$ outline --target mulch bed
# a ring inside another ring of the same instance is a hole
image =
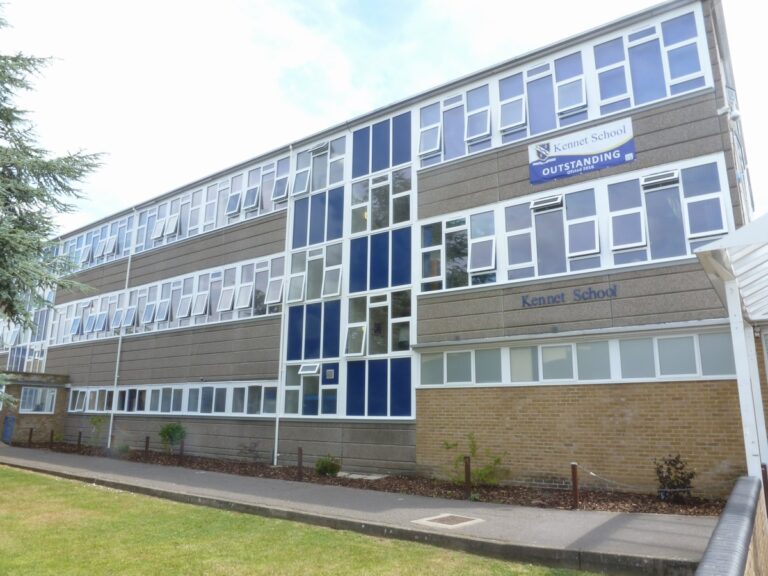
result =
[[[580,509],[600,511],[694,515],[720,515],[726,500],[691,497],[681,504],[659,500],[655,495],[599,490],[583,490],[580,494]],[[262,463],[194,456],[185,456],[181,462],[179,456],[161,452],[149,451],[145,457],[144,451],[132,450],[117,456],[131,461],[161,465],[183,466],[191,469],[293,481],[297,480],[299,470],[294,466],[273,466]],[[460,500],[465,499],[463,486],[450,482],[417,476],[394,475],[375,480],[320,476],[313,469],[305,467],[303,473],[303,481],[320,484]],[[571,509],[571,489],[562,490],[524,486],[483,486],[473,489],[473,499],[478,501],[543,508]],[[62,443],[53,443],[53,451],[99,456],[109,456],[109,451],[104,448]],[[31,447],[49,449],[50,445],[44,442]]]

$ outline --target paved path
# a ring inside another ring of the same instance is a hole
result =
[[[691,574],[702,555],[717,521],[715,517],[554,510],[440,499],[279,480],[255,478],[172,467],[6,446],[0,443],[0,463],[26,468],[176,500],[295,520],[382,536],[432,543],[441,546],[510,559],[588,570],[604,570],[613,573],[659,574]],[[478,521],[454,527],[416,523],[443,513],[471,518]]]

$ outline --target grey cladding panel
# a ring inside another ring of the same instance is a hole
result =
[[[286,219],[284,210],[272,215],[247,221],[243,223],[172,244],[165,248],[160,248],[135,256],[132,263],[130,285],[136,286],[234,262],[276,254],[284,250]]]
[[[110,385],[114,383],[115,366],[117,350],[117,339],[112,339],[105,341],[98,341],[49,348],[47,352],[46,373],[65,374],[69,376],[73,386],[99,385]]]
[[[595,275],[557,281],[485,290],[475,290],[421,297],[419,303],[418,342],[425,343],[464,339],[492,338],[522,334],[556,332],[707,319],[726,317],[726,311],[704,272],[697,263],[658,267],[650,269]],[[589,289],[604,292],[604,297],[577,301],[574,290],[588,293]]]
[[[121,290],[125,287],[125,276],[127,268],[127,257],[117,261],[102,265],[75,274],[70,278],[86,287],[82,290],[57,290],[55,304],[61,304],[106,292]]]
[[[126,338],[123,342],[120,371],[121,384],[142,384],[198,381],[201,377],[207,380],[275,380],[278,374],[280,318],[269,317],[195,328]]]

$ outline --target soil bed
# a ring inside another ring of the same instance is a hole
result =
[[[693,515],[720,515],[726,500],[691,497],[682,503],[674,503],[660,500],[654,495],[603,490],[581,489],[579,509],[585,510]],[[193,469],[266,478],[295,481],[298,477],[298,468],[294,466],[273,466],[262,463],[194,456],[179,456],[162,452],[150,451],[145,455],[144,450],[133,450],[115,455],[131,461],[161,465],[182,466]],[[450,482],[417,476],[394,475],[375,480],[340,477],[329,477],[318,475],[311,467],[304,467],[303,480],[307,482],[397,493],[461,500],[465,499],[463,486]],[[571,489],[563,490],[524,486],[481,486],[473,489],[473,498],[477,501],[546,508],[571,509]],[[109,451],[103,448],[62,443],[45,443],[31,446],[61,452],[98,456],[109,456]]]

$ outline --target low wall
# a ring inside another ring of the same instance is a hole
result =
[[[768,518],[766,514],[764,491],[760,480],[752,477],[743,477],[738,480],[716,527],[696,572],[696,576],[761,576],[768,573]]]

